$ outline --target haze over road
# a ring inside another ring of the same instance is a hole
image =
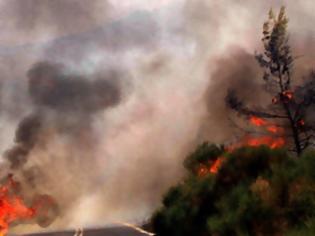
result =
[[[53,232],[42,233],[26,234],[22,236],[138,236],[155,235],[144,231],[140,231],[140,229],[132,228],[134,227],[124,226],[116,226],[114,227],[103,228],[89,229],[82,229],[65,231]]]
[[[143,236],[147,235],[152,236],[156,234],[154,234],[146,231],[138,227],[131,224],[125,223],[121,223],[106,227],[100,228],[102,227],[94,228],[80,228],[72,230],[57,231],[51,232],[40,233],[22,234],[13,234],[10,236]]]

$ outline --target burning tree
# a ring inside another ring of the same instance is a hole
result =
[[[308,147],[313,144],[314,134],[314,128],[310,122],[306,122],[307,113],[310,107],[314,104],[315,90],[315,76],[312,72],[307,82],[300,86],[293,87],[293,70],[294,60],[288,40],[288,35],[287,31],[288,19],[286,16],[284,7],[282,7],[277,17],[270,9],[268,21],[263,24],[263,36],[262,40],[265,52],[254,55],[264,72],[263,79],[265,83],[266,91],[272,95],[272,101],[266,108],[252,109],[248,107],[238,98],[234,90],[229,90],[226,100],[228,106],[239,114],[243,115],[257,126],[266,126],[267,123],[273,125],[268,125],[267,130],[277,136],[286,140],[289,147],[299,155]]]
[[[250,124],[260,128],[268,136],[254,137],[247,136],[236,144],[227,147],[204,143],[185,159],[184,165],[187,171],[185,178],[175,186],[170,189],[163,198],[162,207],[156,211],[152,218],[152,226],[157,235],[189,236],[220,235],[315,235],[315,176],[314,172],[315,164],[315,150],[304,150],[314,143],[314,128],[311,121],[310,109],[315,103],[315,73],[311,73],[307,81],[299,86],[294,86],[292,80],[294,60],[288,43],[287,28],[288,19],[285,14],[285,9],[281,8],[280,12],[276,17],[271,9],[268,20],[263,27],[263,39],[264,50],[263,54],[256,54],[256,58],[264,72],[264,79],[267,91],[272,95],[270,105],[264,108],[254,109],[247,106],[239,99],[234,91],[229,91],[226,101],[229,106],[239,114],[246,117]],[[292,158],[289,152],[281,148],[286,143],[300,156],[299,160]]]
[[[271,149],[266,146],[254,147],[241,147],[228,152],[223,152],[222,148],[212,144],[204,143],[185,159],[184,165],[187,171],[186,177],[164,195],[162,207],[156,211],[152,218],[152,225],[154,232],[161,236],[172,236],[239,235],[315,235],[315,192],[314,188],[315,180],[314,170],[315,166],[315,151],[305,151],[298,160],[290,157],[289,153],[282,149]],[[216,165],[216,171],[210,171]],[[218,167],[217,160],[222,160]],[[211,165],[210,169],[205,167]]]

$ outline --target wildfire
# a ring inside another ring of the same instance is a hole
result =
[[[220,167],[223,160],[223,157],[219,157],[212,165],[210,168],[210,172],[214,174],[218,172],[218,170]]]
[[[224,159],[224,157],[220,157],[218,158],[214,161],[214,162],[210,164],[210,166],[205,165],[201,165],[198,171],[198,175],[201,177],[202,177],[210,173],[212,174],[216,174],[221,166]]]
[[[18,183],[14,181],[11,175],[8,180],[4,185],[0,187],[0,236],[4,236],[7,232],[10,224],[17,221],[30,219],[34,217],[36,213],[36,210],[30,207],[27,207],[23,200],[17,193],[18,187]]]
[[[270,125],[272,126],[268,126],[267,129],[269,132],[276,134],[281,132],[283,130],[278,127],[274,125]]]
[[[285,144],[285,140],[282,136],[283,132],[283,128],[270,123],[263,119],[259,117],[254,116],[250,116],[249,119],[250,124],[265,130],[267,132],[271,135],[265,135],[256,137],[250,136],[246,136],[239,142],[231,145],[225,149],[229,152],[233,151],[233,150],[242,146],[259,147],[257,146],[266,145],[272,149],[279,148],[283,147]],[[216,174],[220,168],[225,157],[220,157],[209,165],[200,165],[198,171],[198,175],[202,177],[209,173]],[[302,126],[304,125],[304,121],[302,120],[300,125]]]
[[[251,137],[246,140],[248,141],[245,141],[245,146],[258,147],[256,146],[266,145],[273,149],[282,147],[285,143],[284,139],[279,137],[280,138],[275,138],[268,136],[263,136],[261,137]]]
[[[262,145],[266,145],[270,147],[271,148],[279,148],[283,146],[284,146],[285,142],[284,138],[281,137],[283,132],[283,128],[280,127],[273,124],[271,124],[265,120],[261,118],[253,116],[249,117],[249,122],[255,126],[258,127],[262,128],[266,131],[272,134],[272,135],[267,135],[256,137],[246,137],[241,144],[244,146],[250,146],[254,147]],[[277,136],[279,137],[275,136],[274,135],[279,135]]]
[[[250,136],[246,136],[246,137],[242,139],[242,141],[237,144],[235,144],[228,148],[228,150],[232,150],[238,147],[243,146],[249,146],[254,147],[262,145],[266,145],[273,149],[275,148],[279,148],[285,145],[285,141],[283,137],[282,136],[284,129],[276,125],[272,124],[261,118],[255,116],[251,116],[249,119],[250,124],[265,130],[268,133],[270,133],[270,135],[265,135],[256,137]]]
[[[250,123],[254,125],[259,127],[261,126],[265,126],[267,122],[263,119],[255,116],[251,116],[249,119]]]
[[[5,236],[7,233],[10,225],[21,222],[30,221],[36,221],[40,226],[45,227],[49,225],[54,220],[58,213],[58,208],[56,203],[53,198],[47,195],[38,195],[34,197],[31,207],[27,205],[24,200],[20,193],[20,184],[14,180],[12,175],[9,175],[7,180],[0,188],[0,236]]]

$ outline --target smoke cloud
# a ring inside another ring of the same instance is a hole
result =
[[[87,80],[79,76],[73,75],[66,75],[58,65],[54,65],[43,62],[35,65],[31,69],[28,74],[29,80],[29,89],[30,95],[34,103],[39,106],[42,106],[61,111],[76,111],[88,113],[93,113],[99,110],[119,103],[120,97],[120,93],[117,85],[115,84],[118,80],[112,72],[111,76],[111,80],[100,79],[92,81]]]
[[[43,35],[59,36],[71,33],[81,32],[98,25],[104,21],[110,19],[110,6],[107,1],[93,0],[88,3],[78,0],[71,0],[65,1],[59,0],[55,1],[43,0],[28,0],[24,1],[15,0],[11,1],[6,1],[2,3],[2,8],[7,10],[2,12],[1,16],[3,23],[4,29],[10,28],[16,29],[18,35],[22,36],[28,40],[33,40],[37,38],[47,37]],[[27,35],[31,33],[30,37]]]

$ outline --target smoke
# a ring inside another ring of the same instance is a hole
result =
[[[88,80],[79,75],[71,74],[66,74],[66,69],[59,65],[53,64],[46,62],[39,62],[32,67],[28,73],[28,85],[29,93],[34,105],[33,112],[22,120],[18,126],[15,135],[15,146],[7,151],[5,154],[6,159],[10,162],[12,169],[17,169],[23,166],[27,161],[29,154],[36,145],[44,138],[39,136],[44,132],[51,127],[61,134],[64,133],[71,134],[71,132],[77,133],[76,130],[81,130],[91,125],[89,123],[92,116],[99,111],[118,104],[121,99],[121,94],[118,83],[119,80],[114,72],[101,75],[109,78],[92,79]],[[62,130],[61,127],[66,126],[74,128],[71,130]],[[63,115],[59,114],[59,118],[54,112],[63,112]],[[72,120],[66,120],[69,116]],[[47,121],[47,116],[51,117]],[[64,119],[60,119],[62,115]]]
[[[230,142],[238,138],[242,126],[241,122],[230,109],[226,107],[225,100],[229,90],[234,91],[241,100],[254,110],[258,107],[263,107],[270,103],[272,98],[268,94],[264,86],[263,73],[255,59],[255,52],[263,52],[262,43],[260,39],[262,38],[262,25],[267,20],[269,8],[273,8],[277,12],[282,5],[286,6],[289,19],[289,38],[295,60],[295,65],[293,73],[294,80],[293,84],[298,85],[309,73],[313,68],[313,64],[314,60],[313,56],[314,44],[313,31],[307,20],[303,21],[297,20],[301,14],[305,15],[308,19],[312,17],[307,7],[313,4],[308,1],[304,2],[278,1],[269,1],[261,2],[255,5],[249,1],[239,1],[233,2],[225,1],[226,5],[222,3],[211,3],[211,1],[197,1],[191,4],[189,9],[193,9],[197,12],[211,11],[211,7],[217,10],[211,14],[207,14],[215,26],[212,30],[201,29],[203,42],[214,42],[216,52],[209,60],[209,70],[210,78],[205,97],[208,114],[202,124],[200,131],[202,138],[208,140],[218,143],[223,143]],[[248,22],[257,22],[255,28]],[[194,27],[195,30],[199,33],[198,27]],[[203,16],[202,12],[199,16]]]
[[[78,0],[70,0],[66,1],[58,0],[54,1],[44,0],[26,0],[24,1],[14,0],[12,1],[7,1],[2,3],[2,8],[6,9],[1,16],[3,22],[4,29],[10,28],[16,29],[19,35],[24,37],[24,40],[32,40],[27,34],[31,34],[33,38],[45,38],[49,35],[62,35],[84,31],[90,28],[98,25],[104,21],[110,19],[110,6],[107,1],[93,0],[88,3]]]
[[[93,1],[88,4],[84,1],[28,1],[14,1],[3,4],[8,10],[5,14],[11,19],[4,24],[4,40],[0,48],[2,80],[0,118],[4,126],[0,136],[4,167],[20,179],[27,194],[43,193],[48,194],[56,200],[62,210],[58,219],[50,227],[56,229],[86,225],[101,225],[124,220],[139,222],[147,219],[160,202],[164,192],[183,175],[182,161],[198,144],[205,140],[219,143],[228,141],[234,135],[235,129],[230,121],[230,112],[225,108],[224,99],[229,88],[233,88],[249,105],[262,104],[266,96],[263,92],[260,70],[254,58],[255,50],[260,51],[261,27],[271,6],[280,7],[281,1],[254,2],[249,1],[174,0],[151,11],[120,11],[118,3],[113,7],[105,1]],[[311,1],[296,2],[288,0],[287,4],[290,20],[290,37],[295,55],[303,55],[297,62],[296,76],[299,77],[311,68],[313,39]],[[31,226],[24,226],[16,231],[24,232],[40,230]],[[10,41],[10,46],[2,45]],[[139,6],[132,9],[144,9]],[[27,31],[33,32],[29,37]]]
[[[27,161],[28,155],[34,146],[37,142],[38,135],[41,124],[41,120],[37,113],[29,116],[22,120],[18,127],[16,131],[15,138],[15,146],[7,151],[5,154],[5,158],[10,162],[10,169],[17,169],[24,165]]]
[[[63,66],[45,62],[40,62],[33,65],[28,74],[28,83],[29,95],[33,103],[33,111],[19,123],[15,135],[15,145],[5,152],[4,157],[8,161],[10,169],[5,171],[9,175],[13,174],[19,178],[23,187],[23,194],[28,200],[38,196],[48,196],[49,202],[56,202],[61,210],[53,203],[52,216],[48,218],[39,218],[39,225],[49,226],[57,213],[63,214],[85,193],[91,192],[96,187],[90,184],[95,182],[99,172],[87,174],[89,182],[85,186],[83,181],[79,179],[85,167],[96,169],[91,163],[95,163],[94,158],[87,155],[92,155],[97,141],[92,125],[94,116],[98,113],[118,104],[121,102],[121,94],[118,73],[101,73],[94,78],[90,75],[88,79],[68,71]],[[77,182],[76,190],[71,191],[69,186],[65,191],[60,184],[60,180],[72,186]],[[56,138],[63,141],[61,147],[55,145]],[[65,178],[75,176],[76,180],[71,179],[69,183]],[[45,162],[53,162],[48,166]],[[48,155],[46,161],[43,155]],[[62,159],[58,159],[62,152]],[[80,165],[74,165],[79,161]],[[59,175],[57,171],[63,171]]]
[[[73,111],[77,111],[88,115],[110,106],[116,105],[120,100],[120,93],[116,84],[118,80],[114,72],[109,75],[110,79],[111,80],[102,78],[90,81],[77,75],[67,74],[63,72],[61,66],[49,64],[50,63],[40,62],[32,67],[28,74],[29,80],[29,91],[33,102],[37,105],[47,107],[52,109],[66,112]]]
[[[241,120],[236,117],[231,108],[226,105],[226,96],[233,91],[240,101],[244,101],[247,107],[254,109],[258,107],[263,107],[267,105],[271,99],[270,95],[267,93],[259,66],[255,59],[254,55],[247,52],[244,49],[232,47],[228,56],[219,58],[214,63],[218,65],[210,77],[213,79],[205,94],[205,98],[209,114],[207,121],[204,122],[204,134],[209,137],[212,137],[211,140],[217,143],[224,143],[233,141],[240,133]],[[213,137],[213,133],[217,134]]]

